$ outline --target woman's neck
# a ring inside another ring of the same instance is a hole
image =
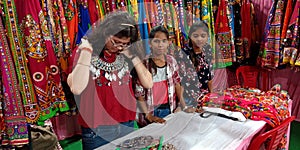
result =
[[[194,46],[193,45],[193,50],[195,54],[199,54],[202,53],[202,48]]]
[[[163,55],[158,55],[160,56],[156,56],[152,57],[152,59],[157,66],[161,67],[165,65],[166,59],[165,61],[165,56]]]

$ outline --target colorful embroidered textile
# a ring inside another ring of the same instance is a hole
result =
[[[171,112],[173,112],[176,108],[177,105],[176,100],[175,85],[178,83],[180,83],[179,69],[176,61],[174,57],[170,55],[166,55],[167,70],[166,70],[168,86],[168,100],[170,107]],[[145,96],[145,99],[147,103],[148,109],[150,112],[154,110],[153,95],[152,88],[148,89],[145,89],[139,84],[136,85],[135,96],[137,97],[141,96]],[[151,73],[153,73],[153,69],[149,64],[149,59],[146,60],[146,64],[145,64]]]
[[[215,61],[216,61],[217,56],[216,55],[218,54],[216,50],[215,30],[214,17],[214,16],[212,8],[212,0],[202,0],[201,3],[201,20],[205,21],[207,23],[210,33],[209,31],[209,35],[210,37],[208,42],[210,43],[212,49],[213,57],[213,65],[216,65]],[[213,66],[215,67],[217,66]]]
[[[245,58],[249,58],[250,56],[250,47],[252,43],[251,38],[252,40],[252,32],[251,24],[254,22],[251,19],[251,2],[250,4],[249,0],[245,0],[242,2],[241,11],[241,18],[242,22],[241,27],[242,34],[241,37],[243,42],[243,46],[244,50]]]
[[[19,27],[18,20],[16,17],[16,11],[15,4],[13,0],[5,0],[7,1],[3,1],[4,7],[3,6],[5,15],[6,14],[4,22],[5,22],[8,37],[10,45],[8,46],[10,47],[13,58],[14,63],[16,68],[20,68],[21,69],[16,69],[20,91],[22,96],[23,103],[25,111],[25,115],[27,116],[27,122],[35,122],[39,119],[40,115],[40,109],[38,105],[38,101],[36,97],[34,89],[33,84],[31,81],[31,76],[30,76],[26,61],[25,51],[23,46],[23,42]]]
[[[285,119],[291,115],[288,109],[288,103],[290,99],[288,93],[285,91],[281,90],[281,86],[278,84],[274,86],[268,91],[263,92],[258,89],[254,88],[242,88],[239,86],[235,86],[228,88],[222,92],[218,93],[211,93],[207,94],[204,98],[199,101],[199,105],[203,106],[214,107],[219,107],[228,110],[233,111],[237,111],[242,112],[245,117],[254,120],[262,120],[268,123],[270,126],[275,127],[279,125]],[[280,140],[281,142],[280,148],[285,148],[287,138],[285,134]]]
[[[17,145],[28,144],[29,140],[28,137],[28,133],[26,119],[24,112],[24,109],[22,101],[22,97],[19,92],[19,88],[17,76],[12,55],[7,41],[1,17],[0,18],[0,51],[1,55],[0,62],[1,67],[0,69],[2,73],[1,76],[1,96],[1,115],[0,120],[1,118],[0,127],[1,137],[2,145]]]
[[[37,124],[43,124],[43,121],[55,116],[57,112],[62,111],[68,110],[68,106],[65,99],[65,95],[63,91],[59,74],[60,70],[57,64],[57,59],[55,55],[51,40],[50,35],[47,24],[39,4],[38,0],[25,1],[19,0],[16,3],[17,12],[18,14],[19,24],[23,33],[23,39],[25,46],[27,54],[27,58],[29,66],[30,73],[32,77],[33,83],[37,97],[40,108],[41,113]],[[34,111],[34,109],[25,105],[27,107],[25,111]],[[32,120],[30,121],[34,122],[37,120]]]
[[[64,0],[63,3],[65,15],[67,27],[68,27],[68,33],[70,41],[70,49],[73,50],[75,46],[76,35],[78,31],[78,25],[77,27],[78,21],[78,13],[76,0]]]
[[[221,68],[232,65],[233,60],[234,62],[234,57],[233,53],[235,54],[233,42],[233,39],[231,31],[229,24],[228,13],[227,1],[225,0],[220,0],[217,17],[215,27],[215,31],[217,39],[217,42],[219,49],[216,50],[216,66],[219,68]]]
[[[193,3],[193,22],[196,22],[201,20],[200,15],[200,1],[196,0],[194,0]]]
[[[285,8],[285,11],[283,23],[281,33],[281,41],[280,43],[284,42],[283,41],[283,39],[285,39],[287,34],[287,30],[289,25],[289,22],[291,18],[290,18],[293,12],[293,0],[287,0],[287,4]]]
[[[91,24],[94,24],[97,20],[98,22],[99,17],[100,19],[96,6],[96,1],[94,0],[88,0],[88,8],[87,6],[90,16],[89,14],[90,18]]]
[[[290,114],[288,107],[289,96],[286,91],[281,90],[281,85],[276,85],[268,91],[263,92],[258,89],[252,88],[242,88],[239,86],[234,86],[225,90],[220,93],[210,93],[206,95],[200,102],[200,104],[203,103],[203,106],[215,107],[219,107],[227,110],[234,111],[239,111],[243,113],[245,117],[255,120],[263,120],[273,127],[274,127],[280,124],[280,122],[287,118]]]
[[[279,58],[280,52],[279,47],[280,49],[280,40],[281,34],[282,20],[284,8],[284,0],[278,0],[274,5],[276,4],[276,10],[275,8],[274,14],[270,15],[270,26],[266,29],[268,29],[268,33],[265,41],[264,42],[263,48],[264,48],[263,53],[262,66],[272,67],[270,68],[278,67],[279,63]]]

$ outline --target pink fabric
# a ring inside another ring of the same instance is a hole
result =
[[[214,71],[214,76],[212,80],[212,87],[214,92],[221,91],[222,91],[229,87],[228,85],[228,81],[229,77],[227,77],[228,75],[226,68],[220,68],[215,70]]]
[[[257,19],[259,29],[260,33],[263,33],[268,15],[268,14],[273,2],[271,1],[273,0],[252,0],[253,5],[255,10],[255,15]]]
[[[167,88],[168,90],[167,80],[163,80],[165,81],[156,82],[154,83],[153,88],[153,99],[154,97],[153,101],[154,105],[157,105],[164,104],[168,103],[168,93]]]
[[[292,100],[293,100],[292,111],[292,115],[295,116],[297,121],[300,121],[300,82],[299,84],[300,76],[300,72],[295,72],[289,68],[285,68],[287,69],[277,70],[275,70],[271,72],[270,77],[270,84],[274,84],[278,83],[282,85],[282,89],[286,90],[289,94]]]
[[[55,132],[58,138],[58,140],[63,140],[67,138],[71,137],[75,135],[81,135],[81,128],[79,124],[78,123],[78,115],[69,116],[65,115],[61,115],[53,118],[51,118],[52,126],[53,124],[53,129]]]

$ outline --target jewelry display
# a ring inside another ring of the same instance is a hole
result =
[[[151,145],[156,145],[160,142],[159,141],[158,139],[155,139],[151,136],[138,136],[140,137],[131,138],[133,139],[128,139],[123,142],[119,145],[118,146],[118,147],[130,149],[145,148]]]
[[[140,136],[130,139],[128,139],[124,141],[119,145],[116,146],[120,148],[123,150],[129,150],[146,149],[156,149],[159,144],[159,139],[157,139],[151,136]],[[162,150],[176,150],[175,146],[173,144],[167,143],[162,146]]]

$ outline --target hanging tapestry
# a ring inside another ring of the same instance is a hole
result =
[[[274,68],[278,67],[279,63],[280,49],[280,39],[281,35],[282,19],[284,8],[284,1],[282,0],[278,0],[276,4],[275,2],[274,4],[276,7],[275,12],[274,10],[274,15],[271,16],[273,17],[268,19],[271,19],[269,28],[267,36],[263,46],[264,52],[262,59],[262,66],[271,67],[269,68]]]
[[[36,122],[40,116],[40,109],[38,105],[38,101],[36,97],[32,81],[31,82],[31,77],[27,66],[25,52],[23,45],[23,41],[21,33],[19,28],[18,21],[16,14],[16,10],[14,1],[12,0],[5,0],[4,2],[3,0],[5,18],[4,20],[5,22],[7,33],[10,45],[8,46],[10,47],[13,58],[14,63],[16,68],[20,68],[21,69],[16,69],[18,80],[19,85],[22,98],[27,122]]]
[[[48,28],[47,22],[44,17],[43,13],[38,0],[24,1],[26,0],[19,0],[15,3],[18,16],[19,25],[23,35],[24,46],[27,58],[30,74],[32,78],[34,88],[37,96],[38,104],[40,107],[40,115],[39,119],[37,123],[42,125],[44,121],[56,115],[56,113],[60,111],[64,111],[68,110],[68,106],[65,97],[65,95],[62,88],[60,76],[60,70],[57,64],[57,59],[55,55]],[[32,110],[31,106],[25,110],[28,111]]]
[[[228,16],[228,9],[227,4],[228,4],[227,0],[220,0],[217,16],[216,21],[215,27],[215,31],[217,39],[216,54],[216,66],[219,68],[221,68],[232,65],[232,63],[234,60],[234,55],[232,54],[235,54],[234,49],[232,32],[231,31]]]
[[[1,56],[0,61],[1,67],[0,69],[2,73],[1,76],[1,103],[0,101],[1,116],[0,129],[3,136],[1,136],[2,145],[20,145],[29,143],[27,125],[22,100],[22,96],[19,90],[18,80],[14,63],[12,54],[11,54],[8,42],[7,43],[5,30],[2,24],[2,20],[0,16],[0,50]],[[9,7],[6,2],[6,8],[10,8]]]
[[[214,18],[212,8],[212,0],[202,0],[201,5],[201,20],[205,21],[207,24],[210,32],[209,33],[209,42],[212,48],[213,58],[213,59],[212,63],[215,69],[216,65],[216,48],[215,31]]]

